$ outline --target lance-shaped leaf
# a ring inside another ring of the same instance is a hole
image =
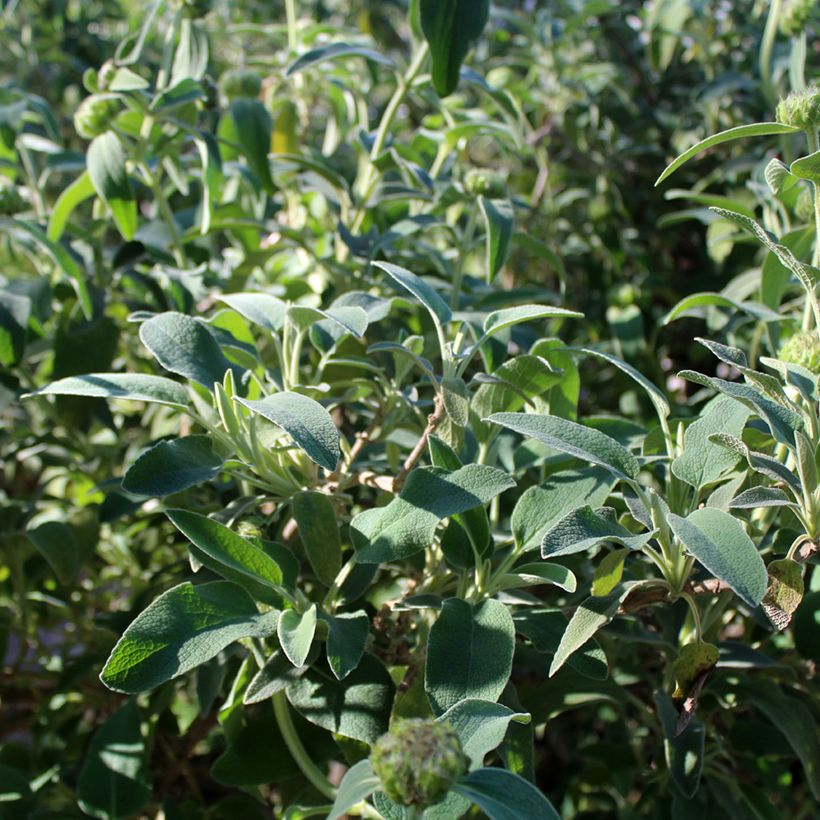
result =
[[[300,328],[309,327],[319,322],[332,324],[342,331],[353,335],[357,338],[362,338],[368,326],[368,319],[367,314],[363,308],[356,306],[346,306],[332,307],[327,310],[323,310],[305,305],[292,305],[287,308],[287,313],[293,323]]]
[[[815,184],[820,183],[820,150],[809,155],[799,158],[792,163],[789,170],[792,175],[799,178],[808,180]]]
[[[794,432],[803,428],[803,421],[797,413],[775,402],[763,395],[756,389],[748,385],[711,377],[692,371],[683,370],[678,375],[682,378],[713,389],[743,404],[762,418],[766,423],[776,440],[789,446],[794,446]]]
[[[755,302],[735,300],[720,293],[708,292],[701,292],[684,297],[666,313],[659,322],[664,326],[679,318],[688,315],[699,315],[703,312],[697,309],[712,306],[728,308],[747,314],[762,321],[775,322],[783,321],[785,317],[764,305]]]
[[[484,420],[507,428],[544,443],[557,450],[608,469],[616,476],[623,479],[636,479],[639,471],[639,464],[634,455],[612,438],[599,431],[559,417],[520,413],[497,413]]]
[[[572,616],[554,656],[549,672],[550,678],[564,665],[571,655],[587,643],[597,631],[611,621],[623,601],[641,582],[629,582],[619,586],[606,596],[591,596],[581,603]]]
[[[277,332],[282,329],[288,305],[280,299],[270,294],[249,292],[242,293],[224,294],[220,296],[220,300],[224,302],[231,308],[250,321],[273,332]]]
[[[478,39],[486,26],[489,15],[489,0],[420,0],[419,6],[421,28],[429,45],[433,63],[432,72],[433,84],[439,96],[447,96],[454,91],[458,83],[461,65],[473,43]]]
[[[521,323],[551,318],[583,318],[583,314],[579,312],[561,308],[531,304],[527,304],[492,312],[486,318],[483,324],[484,337],[489,337],[504,329]]]
[[[430,631],[427,648],[427,660],[425,670],[425,690],[434,713],[440,715],[466,698],[496,701],[509,681],[515,645],[515,628],[509,611],[502,603],[489,598],[476,605],[457,598],[451,598],[444,601],[440,614]]]
[[[87,151],[88,172],[95,191],[109,209],[120,232],[126,241],[133,239],[137,226],[137,204],[131,184],[127,174],[125,152],[118,136],[112,131],[108,131],[93,139]]]
[[[489,466],[472,464],[451,472],[437,468],[418,468],[412,471],[400,495],[383,508],[370,509],[356,516],[351,523],[351,533],[359,563],[379,563],[405,558],[429,546],[432,542],[435,530],[440,520],[486,504],[502,492],[516,485],[507,473]]]
[[[221,470],[223,459],[214,452],[211,437],[203,435],[193,435],[169,441],[161,441],[143,453],[125,473],[122,483],[123,489],[132,494],[147,496],[165,496],[205,482],[215,477]]]
[[[756,607],[761,601],[766,591],[767,581],[766,567],[752,540],[746,533],[741,523],[729,514],[714,508],[703,508],[693,511],[686,519],[670,513],[668,520],[673,532],[690,553],[715,577],[727,583],[749,606]]]
[[[755,509],[759,507],[767,507],[790,506],[797,509],[797,506],[786,493],[777,488],[761,487],[753,487],[741,493],[729,502],[729,509]]]
[[[73,530],[65,522],[56,520],[49,520],[32,526],[32,521],[25,534],[49,564],[60,582],[67,585],[74,581],[80,567],[80,553]]]
[[[527,489],[518,500],[511,517],[511,527],[517,549],[527,551],[540,548],[545,534],[555,523],[578,507],[588,505],[594,508],[600,507],[609,495],[616,482],[609,471],[599,467],[592,467],[574,471],[564,471],[553,474],[544,484]]]
[[[664,170],[655,183],[656,187],[687,161],[708,148],[740,138],[781,134],[794,133],[801,130],[795,127],[775,122],[762,122],[735,127],[715,134],[699,142],[673,160]]]
[[[271,116],[260,100],[247,98],[239,98],[232,101],[229,109],[235,128],[235,135],[243,154],[263,189],[271,194],[274,190],[268,157],[273,127]]]
[[[333,61],[355,56],[362,57],[369,61],[390,67],[394,66],[393,60],[371,48],[343,42],[337,42],[332,44],[311,49],[302,55],[287,68],[286,76],[291,76],[309,67],[325,61]]]
[[[708,438],[713,434],[722,432],[739,437],[751,412],[748,407],[728,397],[721,396],[711,402],[698,419],[685,429],[683,444],[683,453],[672,461],[671,470],[677,478],[698,489],[713,483],[719,479],[737,464],[739,454],[717,445]]]
[[[443,325],[449,322],[452,315],[450,309],[440,295],[427,283],[411,272],[394,264],[377,261],[372,264],[384,271],[395,281],[405,289],[414,295],[429,311],[435,322]]]
[[[213,335],[207,327],[190,316],[175,312],[165,312],[149,319],[141,325],[139,335],[143,343],[166,370],[191,379],[211,391],[215,382],[222,382],[227,370],[233,370],[238,377],[241,373],[240,369],[227,360]]]
[[[478,769],[459,779],[453,786],[453,791],[467,798],[481,809],[486,815],[494,820],[522,820],[522,818],[537,818],[541,820],[560,820],[560,816],[553,806],[536,786],[511,771],[494,767]]]
[[[283,573],[278,563],[259,547],[222,524],[209,517],[183,509],[171,509],[165,512],[171,521],[191,542],[196,549],[192,549],[192,554],[205,565],[217,572],[224,573],[226,578],[244,585],[245,578],[254,584],[248,587],[250,592],[256,596],[255,586],[262,585],[280,593],[283,582]]]
[[[799,478],[781,462],[767,454],[751,451],[741,439],[725,433],[717,433],[710,435],[709,441],[732,450],[736,452],[746,460],[752,470],[780,482],[784,482],[785,486],[792,490],[798,499],[802,491]]]
[[[613,542],[632,550],[641,550],[653,536],[654,532],[634,534],[618,523],[614,509],[606,507],[595,510],[587,505],[571,512],[546,533],[541,545],[542,557],[547,558],[560,555],[567,555],[591,549],[605,542]]]
[[[84,171],[78,178],[62,191],[51,211],[47,228],[47,238],[53,242],[57,242],[61,239],[70,216],[77,207],[84,201],[95,195],[95,189],[88,171]]]
[[[77,376],[73,376],[60,379],[24,396],[24,398],[40,395],[64,395],[122,399],[151,402],[183,407],[187,406],[188,402],[187,392],[184,386],[167,378],[145,374],[115,373],[93,373]]]
[[[470,768],[475,769],[483,765],[484,757],[503,741],[510,723],[513,722],[525,724],[530,722],[531,716],[527,713],[516,712],[504,705],[491,701],[474,698],[469,698],[456,703],[436,719],[440,722],[447,723],[458,733],[463,751],[470,760]]]
[[[243,405],[284,429],[298,446],[317,464],[329,471],[334,471],[340,456],[339,433],[328,411],[315,400],[301,394],[285,391],[259,400],[237,399]]]
[[[336,516],[336,509],[326,493],[307,491],[295,494],[292,500],[293,515],[298,527],[299,535],[311,566],[319,580],[328,587],[332,584],[341,568],[342,548]]]
[[[527,586],[551,584],[559,587],[568,592],[574,592],[577,586],[577,581],[574,574],[566,568],[558,564],[544,563],[531,563],[517,566],[509,572],[502,575],[498,578],[498,589],[512,589]]]
[[[486,260],[487,280],[492,281],[504,265],[509,251],[510,242],[514,231],[514,214],[512,203],[507,200],[495,199],[489,199],[481,196],[477,199],[486,224]]]
[[[233,642],[248,637],[264,638],[275,632],[279,613],[274,610],[260,615],[251,597],[240,587],[225,580],[195,586],[189,583],[180,584],[159,597],[131,623],[115,646],[101,674],[101,681],[112,690],[132,694],[150,690],[208,661]]]

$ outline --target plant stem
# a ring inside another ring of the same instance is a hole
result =
[[[169,232],[175,260],[180,269],[189,267],[186,255],[179,231],[172,212],[166,198],[160,181],[144,161],[140,165],[140,170],[148,186],[154,195],[161,216]]]
[[[469,216],[455,270],[452,285],[450,303],[451,309],[457,309],[464,273],[464,262],[474,236],[477,219],[477,214],[478,208],[477,204],[473,204]]]
[[[297,50],[298,40],[296,22],[296,5],[295,0],[285,0],[285,5],[287,25],[288,43],[289,50],[293,53]]]
[[[763,87],[764,94],[768,101],[773,104],[776,100],[776,90],[772,76],[772,53],[777,33],[778,19],[780,15],[782,0],[772,0],[764,31],[759,54],[759,71]]]
[[[397,475],[393,481],[393,492],[398,493],[403,486],[410,472],[413,468],[420,457],[426,446],[430,435],[439,425],[443,419],[445,410],[443,400],[437,395],[435,402],[435,410],[428,418],[427,426]]]
[[[284,692],[280,691],[272,697],[274,712],[278,726],[285,742],[286,747],[304,775],[319,792],[330,800],[335,800],[336,791],[324,774],[311,759],[300,739],[290,713],[290,708]]]

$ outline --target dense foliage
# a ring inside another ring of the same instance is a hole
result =
[[[373,818],[813,818],[820,788],[816,665],[820,651],[820,449],[820,90],[813,85],[814,1],[654,0],[616,5],[598,0],[287,0],[269,3],[246,0],[3,0],[0,24],[0,817]]]

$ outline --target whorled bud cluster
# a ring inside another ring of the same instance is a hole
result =
[[[506,181],[502,175],[495,171],[489,169],[473,168],[466,173],[464,180],[464,187],[467,192],[477,195],[481,195],[488,196],[492,198],[499,198],[505,196],[507,191]]]
[[[423,807],[436,804],[445,798],[454,782],[467,771],[469,761],[463,751],[457,733],[450,725],[427,719],[403,719],[395,722],[388,733],[379,738],[372,750],[370,760],[375,774],[380,778],[384,792],[393,802],[403,805]]]
[[[802,33],[817,4],[817,0],[784,0],[778,20],[778,26],[782,34],[793,37]]]
[[[13,183],[0,176],[0,216],[12,216],[20,212],[25,209],[25,202],[18,189]]]
[[[260,93],[262,85],[261,77],[254,72],[243,69],[237,69],[226,72],[220,79],[220,88],[223,94],[230,100],[241,98],[256,98]]]
[[[816,374],[820,375],[820,341],[814,333],[800,332],[790,337],[780,349],[778,358],[784,362],[801,366]]]
[[[776,110],[776,118],[778,122],[808,131],[820,127],[820,86],[813,85],[803,90],[792,92],[786,97],[780,100]]]
[[[99,94],[93,94],[82,101],[75,113],[73,120],[75,129],[80,136],[85,139],[92,139],[108,130],[121,108],[120,100],[114,96]]]

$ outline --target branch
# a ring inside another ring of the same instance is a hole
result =
[[[419,459],[427,444],[429,437],[442,422],[445,412],[443,401],[439,395],[435,400],[435,408],[433,413],[429,415],[427,425],[419,440],[405,461],[403,466],[393,480],[392,489],[394,493],[399,493],[403,486],[409,474]]]

